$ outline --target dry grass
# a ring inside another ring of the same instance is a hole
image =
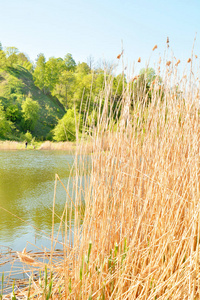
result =
[[[163,82],[161,86],[156,78],[150,102],[147,107],[147,92],[143,91],[143,103],[135,101],[134,108],[131,107],[132,87],[130,83],[124,91],[122,116],[114,133],[109,127],[110,120],[99,115],[97,128],[93,134],[93,144],[92,167],[90,181],[85,184],[85,208],[83,221],[81,221],[81,196],[77,187],[78,183],[79,169],[76,170],[77,180],[75,187],[75,202],[69,198],[72,212],[74,206],[74,226],[72,226],[72,218],[64,212],[61,218],[61,227],[63,231],[63,256],[61,260],[53,260],[53,246],[56,241],[52,242],[52,253],[48,266],[49,271],[53,272],[53,278],[52,299],[164,299],[200,299],[200,278],[199,274],[200,258],[200,250],[199,246],[200,238],[200,175],[199,171],[200,163],[200,124],[198,90],[194,73],[189,74],[189,79],[178,79],[176,66],[170,63],[163,74]],[[44,289],[36,279],[30,293],[40,299],[45,299]],[[103,151],[103,141],[106,131],[107,152]],[[104,112],[107,116],[107,105],[106,100]]]
[[[12,141],[0,141],[0,150],[18,150],[23,148],[24,149],[25,147],[23,142],[23,144],[18,142]]]
[[[60,151],[58,150],[65,151],[74,152],[76,151],[80,153],[81,153],[83,148],[87,153],[91,153],[93,150],[93,145],[91,141],[89,140],[84,142],[79,143],[73,142],[53,142],[47,141],[42,144],[39,148],[39,150],[51,150]]]
[[[46,141],[40,146],[39,150],[61,150],[74,151],[76,147],[76,144],[71,142],[54,142]]]

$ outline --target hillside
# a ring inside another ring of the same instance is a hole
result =
[[[51,138],[51,131],[55,126],[57,124],[58,120],[62,118],[65,112],[65,111],[61,103],[55,98],[51,96],[44,94],[39,88],[35,86],[31,72],[19,65],[14,68],[8,68],[0,69],[0,101],[2,105],[5,112],[7,118],[11,124],[12,129],[9,135],[5,136],[11,139],[19,139],[27,130],[31,132],[32,135],[38,139],[44,139]],[[38,108],[37,117],[34,121],[34,127],[32,123],[31,125],[32,120],[30,119],[28,125],[28,121],[23,119],[23,111],[22,107],[27,98],[29,98],[34,101],[34,103],[38,102]]]

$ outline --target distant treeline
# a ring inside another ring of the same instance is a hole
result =
[[[39,54],[34,65],[27,56],[14,47],[8,47],[4,49],[0,43],[0,139],[6,139],[31,140],[34,136],[38,139],[53,139],[58,141],[71,140],[75,140],[76,134],[75,126],[76,120],[79,120],[79,130],[81,135],[82,126],[90,125],[91,121],[95,124],[95,115],[98,109],[102,107],[106,96],[104,93],[106,85],[109,85],[109,101],[108,114],[112,108],[113,114],[113,120],[119,119],[120,113],[120,106],[124,87],[127,85],[126,79],[123,73],[115,76],[112,67],[96,68],[92,68],[92,64],[82,63],[76,63],[71,53],[66,54],[64,58],[58,58],[52,57],[46,60],[44,54]],[[141,76],[137,80],[132,82],[135,87],[135,94],[138,99],[141,88],[144,88],[144,70],[141,70]],[[145,88],[148,87],[155,76],[155,71],[149,68],[149,80],[145,80]],[[102,92],[101,104],[98,97]]]

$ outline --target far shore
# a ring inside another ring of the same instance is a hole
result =
[[[58,150],[65,151],[74,151],[77,149],[77,145],[76,142],[53,142],[49,141],[41,142],[28,143],[27,146],[27,148],[25,142],[9,141],[0,141],[0,150],[51,150],[60,151]],[[92,152],[92,143],[88,141],[88,142],[81,143],[80,148],[84,147],[84,149],[88,152]]]

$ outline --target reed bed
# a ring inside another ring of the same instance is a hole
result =
[[[59,142],[57,143],[55,142],[46,141],[40,146],[39,150],[61,150],[74,151],[76,146],[76,144],[71,142]]]
[[[16,150],[23,149],[25,148],[24,143],[22,143],[14,141],[0,141],[0,150]]]
[[[200,299],[200,278],[199,274],[200,256],[200,172],[200,144],[199,87],[196,73],[191,68],[189,74],[178,77],[178,65],[174,62],[163,61],[164,68],[162,74],[163,82],[159,82],[160,64],[158,64],[157,75],[151,86],[151,101],[148,100],[148,92],[144,86],[134,99],[133,81],[129,81],[123,92],[121,114],[116,126],[111,126],[112,116],[108,113],[109,83],[100,97],[99,102],[104,98],[104,110],[98,116],[97,126],[93,129],[92,138],[93,148],[91,177],[84,185],[84,218],[81,210],[82,200],[81,196],[83,192],[78,187],[79,169],[76,168],[75,201],[68,195],[68,205],[74,213],[74,221],[64,210],[61,220],[60,230],[63,236],[63,248],[62,257],[53,258],[56,239],[52,239],[51,254],[47,264],[40,265],[43,277],[33,280],[29,289],[21,291],[24,296],[40,299],[149,299]],[[25,253],[24,259],[21,253],[21,261],[34,268],[35,258],[28,262]],[[105,138],[108,151],[104,151]],[[56,235],[52,226],[52,237]]]
[[[39,148],[39,150],[53,150],[60,151],[58,150],[73,152],[78,151],[76,152],[81,152],[82,147],[83,149],[83,144],[82,142],[78,144],[75,142],[55,142],[45,141]],[[88,139],[85,143],[84,148],[87,153],[91,153],[93,149],[93,145],[91,141]]]

